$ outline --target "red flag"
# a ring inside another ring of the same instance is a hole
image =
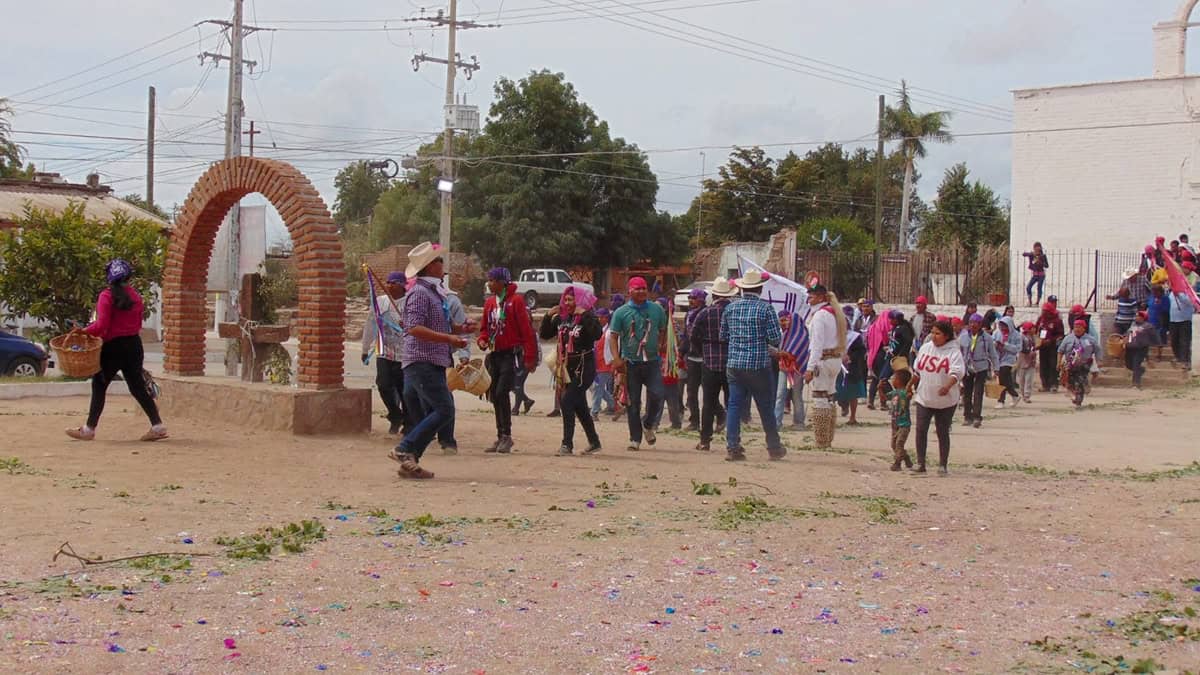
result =
[[[1177,293],[1186,292],[1196,310],[1200,312],[1200,300],[1192,286],[1188,283],[1186,275],[1178,264],[1172,257],[1169,251],[1160,243],[1158,247],[1163,256],[1164,266],[1167,272],[1169,283],[1172,293]]]

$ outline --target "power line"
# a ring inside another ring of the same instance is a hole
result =
[[[191,30],[199,24],[195,24],[140,47],[66,76],[11,94],[5,98],[15,98],[74,78],[93,71],[158,45]]]

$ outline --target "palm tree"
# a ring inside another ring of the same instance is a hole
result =
[[[7,99],[0,97],[0,178],[7,177],[11,174],[15,175],[21,172],[22,167],[21,162],[22,148],[10,140],[8,135],[11,130],[10,124],[6,118],[13,113]]]
[[[897,105],[886,108],[883,123],[883,134],[886,139],[899,141],[905,162],[905,171],[898,240],[899,250],[908,250],[910,202],[913,188],[914,163],[916,158],[924,158],[926,154],[925,141],[948,143],[954,139],[947,129],[950,111],[937,111],[918,114],[913,111],[906,81],[902,80]]]

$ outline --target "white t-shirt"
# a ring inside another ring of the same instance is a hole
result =
[[[927,408],[936,409],[950,408],[956,406],[960,399],[960,389],[956,382],[961,380],[965,373],[965,364],[961,350],[957,342],[951,339],[939,348],[930,338],[922,346],[916,358],[914,369],[920,377],[914,398],[915,402]],[[939,390],[948,385],[950,390],[946,395],[940,395]]]

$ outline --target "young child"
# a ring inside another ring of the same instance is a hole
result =
[[[891,471],[900,471],[902,463],[906,468],[911,468],[913,464],[911,459],[904,447],[911,427],[910,408],[912,391],[909,386],[911,382],[911,370],[903,369],[894,372],[890,381],[891,387],[885,394],[886,400],[890,403],[892,448],[894,455],[894,460],[891,467]]]
[[[1023,400],[1027,404],[1031,402],[1031,394],[1034,388],[1034,384],[1038,371],[1037,363],[1038,353],[1035,347],[1035,326],[1033,322],[1026,321],[1021,326],[1021,338],[1022,342],[1021,351],[1017,356],[1016,369],[1016,384]]]

